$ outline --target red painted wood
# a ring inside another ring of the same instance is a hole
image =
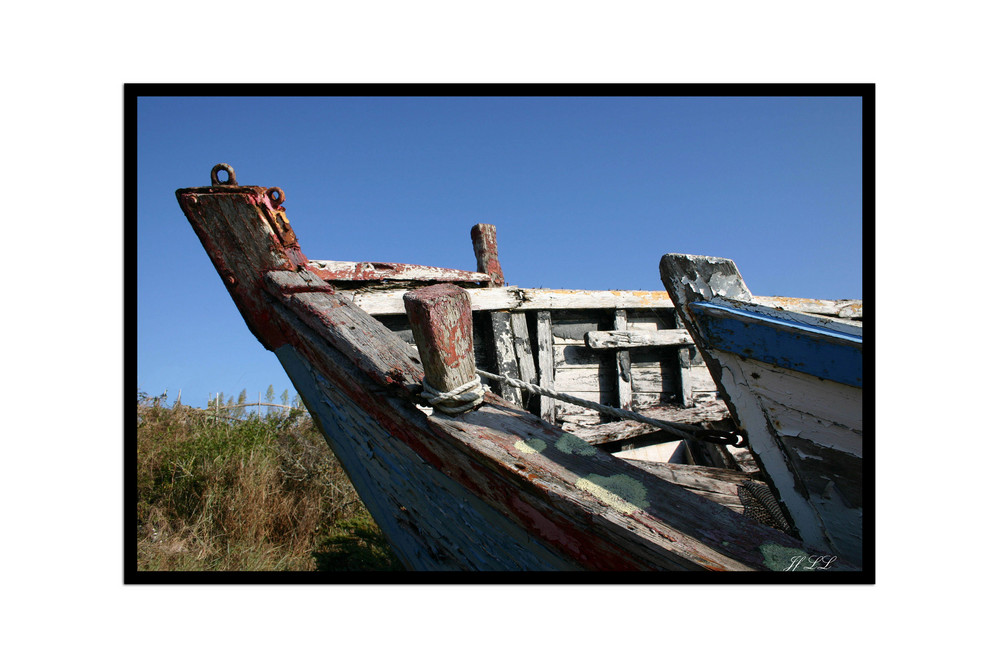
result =
[[[469,295],[464,289],[451,284],[441,284],[423,288],[406,293],[403,298],[406,311],[421,358],[427,382],[440,392],[450,391],[477,379],[472,338],[472,310]]]
[[[490,275],[490,286],[504,286],[504,278],[498,257],[496,230],[495,226],[486,224],[477,224],[470,230],[477,262],[478,271]]]

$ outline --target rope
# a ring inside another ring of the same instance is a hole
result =
[[[474,377],[471,381],[448,392],[441,392],[427,383],[426,377],[423,381],[423,391],[420,395],[432,406],[448,414],[458,414],[469,410],[482,403],[485,392],[485,389],[478,378]]]
[[[711,442],[715,444],[734,444],[738,442],[735,435],[720,431],[700,430],[686,424],[657,420],[638,413],[609,406],[550,390],[512,378],[493,374],[482,370],[476,370],[479,375],[491,380],[502,382],[534,394],[547,396],[565,402],[592,409],[604,414],[622,419],[634,420],[653,425],[670,434],[683,439],[691,438]]]

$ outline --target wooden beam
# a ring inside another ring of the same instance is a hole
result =
[[[618,349],[627,348],[693,345],[693,339],[685,329],[665,329],[656,331],[592,331],[587,333],[585,339],[588,347],[595,349]]]
[[[862,300],[825,300],[802,298],[766,296],[753,296],[750,300],[754,303],[793,312],[836,317],[847,319],[862,319]]]
[[[365,282],[388,281],[446,282],[480,283],[489,281],[491,276],[482,273],[418,265],[390,263],[312,260],[308,262],[309,268],[322,279],[332,282],[349,282],[360,281]]]
[[[615,309],[619,308],[638,309],[673,308],[673,304],[666,291],[609,291],[561,290],[507,287],[468,289],[473,311],[523,311],[581,309]],[[361,291],[338,290],[341,294],[370,315],[405,314],[402,298],[407,289],[382,289]]]
[[[684,423],[701,426],[729,418],[730,414],[722,400],[716,399],[702,403],[695,407],[685,409],[678,406],[660,406],[639,410],[642,415],[665,421]],[[577,430],[574,434],[593,445],[608,445],[615,442],[658,431],[657,427],[643,422],[625,420]]]
[[[551,314],[547,311],[538,311],[536,315],[538,343],[539,385],[545,389],[554,390],[554,352],[551,322]],[[555,400],[546,396],[540,396],[540,415],[542,419],[554,424],[556,420]]]

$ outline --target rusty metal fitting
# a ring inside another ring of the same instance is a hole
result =
[[[278,207],[282,205],[285,200],[285,195],[282,189],[277,187],[267,189],[266,194],[274,208]]]
[[[229,165],[225,163],[219,163],[212,168],[211,177],[211,186],[218,186],[223,185],[230,186],[234,186],[238,185],[233,168]],[[227,174],[227,180],[221,183],[218,178],[218,172],[225,171]]]

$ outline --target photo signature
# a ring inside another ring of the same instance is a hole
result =
[[[838,557],[834,555],[817,555],[811,556],[801,555],[790,558],[790,564],[784,571],[809,570],[828,570]]]

